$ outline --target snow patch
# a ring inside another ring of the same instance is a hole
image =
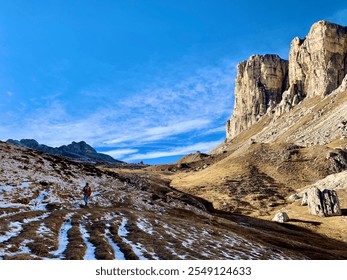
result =
[[[130,245],[134,253],[138,256],[140,260],[146,260],[148,259],[144,257],[142,252],[141,251],[142,245],[138,243],[136,244],[134,244],[130,241],[125,238],[128,234],[129,233],[125,227],[127,223],[128,220],[124,217],[122,219],[121,225],[120,225],[118,230],[118,234],[122,239],[124,242]]]
[[[65,217],[66,222],[63,223],[59,233],[58,242],[59,245],[57,250],[50,252],[53,255],[57,256],[57,259],[62,259],[63,257],[63,253],[66,249],[68,244],[68,234],[67,236],[68,231],[72,228],[72,224],[70,219],[73,214],[72,212]]]
[[[2,243],[7,241],[10,239],[19,235],[23,228],[22,226],[23,224],[27,224],[34,221],[38,221],[42,219],[44,219],[49,216],[49,213],[47,213],[40,216],[38,216],[34,218],[27,218],[22,221],[24,222],[10,222],[9,225],[10,230],[4,235],[0,235],[0,243]]]
[[[46,205],[43,205],[42,202],[48,195],[49,194],[45,191],[41,191],[38,197],[30,202],[29,201],[29,205],[33,205],[31,207],[32,210],[40,210],[45,211],[46,209]]]
[[[22,230],[22,223],[18,222],[10,222],[9,226],[10,230],[4,235],[1,235],[0,238],[0,243],[6,242],[7,241],[13,237],[17,236]]]
[[[46,226],[44,223],[41,223],[37,231],[37,233],[39,237],[52,236],[53,234],[51,230],[47,227]]]
[[[89,234],[84,226],[80,224],[79,228],[82,235],[82,237],[87,247],[84,257],[84,260],[96,260],[95,253],[95,249],[96,249],[94,245],[90,242],[89,243],[90,234]]]
[[[111,234],[108,228],[105,231],[104,235],[113,249],[115,254],[115,259],[118,260],[125,260],[125,255],[122,253],[120,248],[117,243],[114,242],[110,236]]]
[[[137,222],[137,226],[143,231],[151,235],[153,234],[153,228],[152,226],[147,219],[143,218],[140,219],[142,220]]]

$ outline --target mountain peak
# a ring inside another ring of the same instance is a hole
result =
[[[23,139],[19,141],[17,140],[10,139],[6,142],[18,145],[37,150],[45,153],[62,156],[78,160],[90,162],[107,163],[120,163],[122,162],[115,159],[108,155],[102,153],[98,153],[95,149],[84,141],[76,142],[74,141],[70,144],[54,148],[46,145],[40,144],[34,139]]]

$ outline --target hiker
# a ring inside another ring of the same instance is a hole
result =
[[[89,183],[86,183],[86,184],[83,188],[82,192],[84,195],[83,199],[85,203],[85,206],[87,206],[89,198],[91,195],[92,191],[90,185],[89,187]]]

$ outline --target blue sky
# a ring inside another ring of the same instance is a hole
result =
[[[277,53],[284,58],[288,57],[290,41],[296,36],[304,38],[313,22],[324,19],[347,26],[347,4],[343,1],[310,1],[184,0],[161,1],[157,0],[50,1],[0,0],[0,140],[32,138],[46,145],[58,146],[83,139],[99,151],[107,153],[118,159],[133,162],[143,161],[152,164],[172,162],[185,154],[197,151],[207,152],[225,139],[225,123],[232,113],[234,82],[237,64],[253,54]]]

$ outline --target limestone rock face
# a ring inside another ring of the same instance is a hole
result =
[[[253,55],[246,61],[241,62],[238,66],[238,73],[236,78],[235,97],[235,104],[232,118],[227,123],[227,138],[232,138],[244,130],[250,127],[259,120],[260,117],[273,110],[282,99],[282,93],[287,89],[288,65],[288,61],[282,59],[277,55]]]
[[[346,73],[347,35],[347,28],[324,21],[319,21],[312,26],[310,32],[304,40],[296,38],[292,41],[289,56],[289,79],[290,87],[296,86],[298,92],[303,96],[311,97],[318,96],[324,96],[330,93],[340,85]]]
[[[342,26],[324,21],[319,21],[312,26],[309,33],[305,39],[294,38],[291,43],[289,58],[289,89],[283,93],[283,98],[280,104],[276,109],[276,116],[288,111],[306,97],[323,97],[331,93],[340,86],[347,72],[347,28]]]
[[[273,115],[273,121],[292,109],[305,98],[318,97],[322,98],[332,93],[337,94],[347,90],[347,27],[342,26],[324,21],[319,21],[313,25],[305,39],[294,38],[290,44],[289,63],[275,55],[253,56],[248,60],[239,64],[236,82],[234,111],[232,117],[227,123],[227,140],[231,139],[241,132],[251,127],[265,114]]]

